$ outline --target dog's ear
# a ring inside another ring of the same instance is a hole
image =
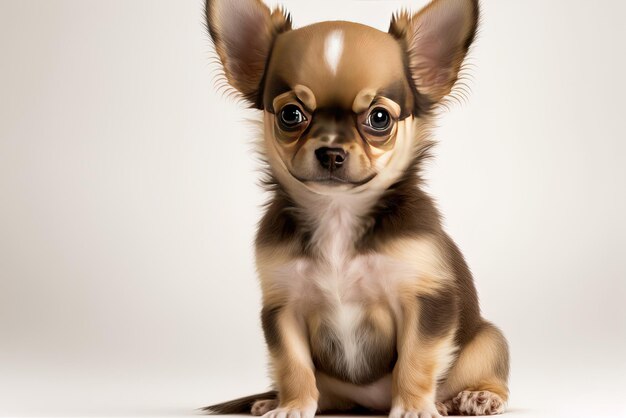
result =
[[[478,0],[434,0],[413,16],[404,10],[393,16],[390,27],[389,32],[402,43],[406,53],[408,69],[414,85],[420,94],[424,95],[432,102],[438,102],[444,97],[449,94],[456,80],[464,58],[474,38],[478,23],[479,11]]]
[[[261,0],[206,0],[206,16],[208,29],[217,53],[223,66],[224,74],[229,84],[237,90],[254,107],[262,109],[262,86],[266,64],[270,54],[275,37],[280,33],[291,29],[291,17],[281,9],[277,9],[272,12]]]

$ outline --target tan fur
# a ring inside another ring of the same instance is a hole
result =
[[[277,285],[274,274],[278,268],[290,262],[294,259],[297,250],[291,245],[282,245],[273,247],[265,246],[257,246],[256,251],[256,266],[262,292],[264,306],[270,306],[276,304],[282,304],[288,297],[288,290],[281,286]]]
[[[391,259],[406,266],[406,268],[416,272],[419,276],[419,280],[402,281],[399,286],[398,291],[402,298],[410,300],[420,295],[431,295],[453,280],[453,276],[451,272],[442,250],[434,237],[423,236],[418,239],[400,239],[389,242],[380,251]]]
[[[268,74],[284,77],[292,85],[302,84],[311,89],[315,94],[318,108],[331,104],[350,109],[357,94],[367,85],[375,89],[403,79],[404,75],[404,66],[402,61],[401,46],[388,34],[357,23],[340,21],[323,22],[281,34],[276,40],[273,53],[275,57],[289,56],[295,58],[288,60],[274,59],[269,62]],[[325,54],[325,42],[328,35],[334,31],[340,31],[343,36],[343,42],[347,47],[342,50],[339,73],[335,74],[321,62]],[[355,63],[368,62],[367,66],[354,66]],[[378,55],[376,60],[370,59],[373,51]],[[350,70],[341,71],[343,64]],[[358,49],[349,45],[359,45]]]
[[[302,325],[298,320],[298,315],[294,310],[292,306],[279,312],[278,322],[281,339],[280,346],[276,349],[270,349],[273,374],[280,394],[279,407],[295,409],[303,409],[310,408],[312,404],[317,404],[319,394],[315,382],[314,372],[309,352],[308,342]]]
[[[508,351],[506,342],[499,330],[491,325],[486,324],[467,346],[463,348],[455,364],[451,369],[445,382],[438,390],[437,399],[442,400],[451,399],[464,390],[492,392],[500,396],[503,401],[508,401],[508,389],[506,381],[508,376]]]
[[[392,400],[392,414],[401,416],[408,411],[437,411],[434,404],[437,378],[448,368],[451,361],[450,355],[454,350],[452,333],[437,339],[432,339],[419,333],[419,304],[416,297],[412,294],[406,294],[402,301],[402,319],[398,342],[398,361],[393,371]]]
[[[382,303],[372,304],[367,313],[373,324],[374,324],[380,334],[380,338],[385,339],[393,339],[396,333],[395,324],[391,311],[391,308],[386,304]]]

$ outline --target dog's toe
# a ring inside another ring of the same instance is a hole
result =
[[[251,410],[251,414],[255,416],[261,416],[274,409],[277,407],[278,403],[277,399],[268,399],[266,400],[258,400],[253,403]]]
[[[494,415],[503,413],[505,403],[497,394],[487,391],[463,391],[456,396],[452,401],[455,410],[462,415]]]

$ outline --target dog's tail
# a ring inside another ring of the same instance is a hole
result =
[[[202,412],[209,415],[240,414],[248,414],[251,412],[251,408],[254,402],[258,400],[270,400],[277,399],[278,395],[278,391],[269,391],[267,392],[248,396],[213,405],[201,408]]]

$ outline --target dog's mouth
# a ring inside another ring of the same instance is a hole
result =
[[[319,175],[314,177],[308,178],[300,177],[292,173],[291,174],[294,178],[303,183],[309,183],[325,185],[332,186],[343,186],[347,185],[354,186],[359,186],[367,183],[373,179],[377,175],[374,173],[361,180],[353,180],[347,179],[341,176],[336,174],[335,172],[329,171],[323,175]]]
[[[358,189],[362,186],[366,187],[368,183],[378,176],[378,172],[372,170],[361,178],[350,178],[349,174],[345,167],[336,169],[330,169],[322,170],[318,168],[312,170],[308,173],[296,173],[295,166],[286,162],[282,157],[276,141],[271,141],[271,151],[269,161],[271,166],[275,166],[276,169],[307,188],[322,188],[327,191],[333,190],[338,191]]]

